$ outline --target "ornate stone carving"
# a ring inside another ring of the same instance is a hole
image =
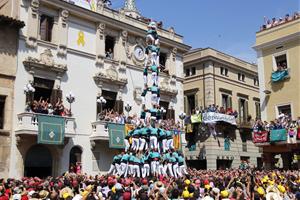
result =
[[[165,79],[164,77],[160,83],[160,86],[161,94],[169,96],[174,97],[178,94],[178,90],[176,86],[176,79],[174,77],[168,78],[166,77]]]
[[[39,0],[32,0],[30,6],[30,7],[32,11],[32,15],[33,17],[37,17],[39,8]]]
[[[67,55],[67,46],[65,45],[60,44],[62,45],[58,45],[57,51],[57,55],[64,57]]]
[[[50,49],[45,49],[43,53],[40,54],[40,58],[27,57],[23,63],[26,69],[30,71],[30,72],[34,72],[35,69],[38,69],[48,71],[52,71],[60,74],[61,73],[65,73],[67,70],[67,66],[63,64],[56,64],[54,61],[52,53]]]
[[[68,18],[69,16],[69,11],[64,9],[62,10],[61,10],[60,14],[63,28],[64,27],[66,27]]]
[[[126,66],[125,68],[120,65],[119,63],[115,63],[113,62],[107,67],[105,62],[104,67],[105,69],[98,73],[94,76],[94,80],[99,87],[103,85],[104,82],[112,85],[116,85],[120,87],[120,89],[124,88],[127,83],[126,70]]]
[[[37,46],[37,38],[33,37],[27,37],[26,42],[26,46],[30,48],[36,48]]]
[[[97,4],[97,12],[99,13],[103,13],[104,8],[104,4],[103,1],[98,1]]]
[[[99,23],[97,29],[97,30],[99,33],[100,39],[103,40],[104,39],[104,35],[106,26],[104,23]]]
[[[134,98],[136,102],[141,103],[142,99],[141,100],[142,89],[143,88],[137,87],[135,88],[134,89]]]
[[[170,27],[168,30],[171,37],[174,37],[175,35],[175,31],[174,27]]]
[[[176,59],[177,52],[177,48],[175,46],[171,51],[173,61],[177,60]]]
[[[100,55],[100,54],[96,56],[96,66],[99,66],[97,67],[103,68],[104,66],[104,60],[105,56],[104,55]]]

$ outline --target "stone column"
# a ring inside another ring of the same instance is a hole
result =
[[[116,41],[114,49],[114,59],[116,60],[121,62],[119,63],[126,63],[126,49],[125,49],[127,41],[128,36],[128,32],[124,30],[123,30],[116,39]]]
[[[166,62],[166,69],[168,69],[169,73],[171,76],[176,75],[176,62],[177,48],[173,47],[175,48],[171,49],[168,55]]]
[[[28,13],[27,28],[27,36],[26,43],[27,47],[34,48],[38,47],[37,46],[38,33],[39,21],[39,0],[31,0],[31,2],[28,9]]]
[[[214,100],[215,91],[214,90],[214,69],[213,62],[211,61],[207,62],[206,61],[204,68],[204,82],[205,100],[205,106],[207,106],[215,103]]]
[[[105,50],[105,37],[104,33],[106,26],[104,23],[99,23],[97,27],[96,40],[96,65],[98,65],[102,67],[104,66]]]
[[[58,44],[57,54],[63,57],[64,57],[67,55],[67,51],[68,33],[68,22],[69,12],[70,11],[62,9],[64,10],[60,10],[60,11],[57,28],[57,32],[56,36],[57,36],[56,40]]]

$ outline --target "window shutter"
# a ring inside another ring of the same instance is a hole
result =
[[[175,119],[175,110],[173,109],[167,109],[167,114],[166,112],[167,116],[167,119]]]
[[[121,100],[116,100],[115,102],[114,111],[119,112],[117,113],[122,114],[124,112],[123,107],[123,101]]]
[[[63,100],[62,97],[62,90],[57,89],[53,89],[50,97],[50,102],[54,107],[56,103],[57,103],[58,99]]]
[[[196,109],[198,106],[198,97],[197,92],[194,96],[195,105],[194,103]]]
[[[238,115],[240,123],[241,123],[241,99],[238,99]]]
[[[40,24],[40,36],[41,40],[47,40],[47,18],[45,16],[41,16],[40,21],[41,19]]]
[[[187,96],[184,96],[184,111],[187,115],[188,113],[188,109],[189,111],[188,105],[188,101]]]
[[[232,108],[232,97],[230,96],[228,96],[228,106],[227,104],[228,108]]]
[[[244,122],[247,122],[248,114],[248,101],[245,100],[245,111]]]

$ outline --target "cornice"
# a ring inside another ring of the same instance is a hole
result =
[[[89,20],[94,23],[103,22],[112,27],[118,30],[128,30],[128,31],[133,33],[138,36],[142,37],[146,36],[145,35],[147,24],[142,25],[146,28],[142,29],[133,25],[134,23],[144,23],[135,19],[129,20],[128,16],[124,16],[125,21],[120,21],[119,18],[120,18],[119,14],[115,11],[105,8],[104,12],[111,12],[116,14],[111,16],[115,17],[113,18],[109,17],[109,16],[88,10],[61,0],[40,0],[43,4],[49,5],[56,8],[63,8],[69,11],[71,15],[75,15],[81,18],[83,18]],[[162,36],[164,34],[168,34],[169,32],[163,29],[158,31],[160,32],[161,30],[163,34],[160,34],[160,39],[162,44],[168,46],[175,47],[180,51],[184,53],[186,53],[191,47],[185,44]],[[175,34],[176,37],[182,39],[182,36]]]

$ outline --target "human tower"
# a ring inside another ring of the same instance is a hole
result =
[[[160,100],[159,78],[159,71],[161,70],[159,61],[160,49],[160,42],[157,31],[157,24],[153,21],[149,23],[147,32],[146,41],[147,46],[145,51],[146,55],[143,72],[144,86],[142,94],[142,108],[140,120],[136,125],[136,128],[130,131],[125,138],[125,151],[118,155],[114,156],[110,169],[108,174],[112,174],[125,177],[131,176],[136,177],[144,177],[163,175],[177,178],[187,173],[184,163],[184,156],[174,148],[173,135],[169,127],[163,127],[161,123],[161,113],[159,104]],[[151,93],[151,108],[146,110],[146,97],[148,93]],[[151,79],[147,76],[151,73]]]

